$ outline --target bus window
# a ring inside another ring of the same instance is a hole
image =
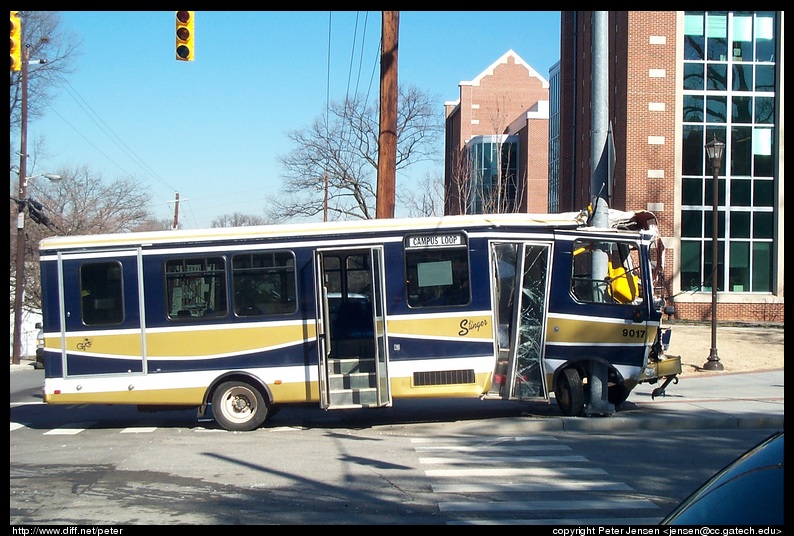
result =
[[[167,311],[169,319],[187,320],[201,318],[209,316],[225,316],[227,312],[225,259],[221,257],[200,257],[197,258],[174,259],[166,261],[166,277]]]
[[[636,244],[623,242],[578,240],[573,243],[573,273],[571,281],[571,294],[581,302],[626,304],[637,303],[642,300],[639,264],[639,254]],[[603,274],[594,273],[598,268],[594,263],[595,252],[602,252],[606,261]]]
[[[239,316],[251,316],[294,313],[297,306],[296,294],[295,261],[292,252],[280,251],[276,252],[236,254],[232,258],[232,284],[233,306],[235,314]]]
[[[116,262],[87,263],[80,267],[81,312],[83,323],[87,325],[104,325],[121,323],[123,319],[122,282],[122,268],[120,263]]]
[[[410,307],[424,307],[458,305],[467,304],[470,300],[468,248],[464,247],[455,248],[406,250],[405,256],[406,260],[408,303]]]

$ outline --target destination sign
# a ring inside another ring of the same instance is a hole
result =
[[[442,247],[459,246],[465,244],[463,234],[433,234],[431,235],[423,235],[409,236],[407,239],[408,241],[407,248],[427,248]]]

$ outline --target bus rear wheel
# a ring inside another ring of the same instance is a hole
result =
[[[212,396],[212,411],[214,419],[223,428],[230,431],[251,431],[256,429],[264,422],[268,415],[268,407],[260,391],[247,383],[240,381],[231,381],[220,384]]]
[[[568,416],[579,416],[584,414],[584,389],[582,380],[578,372],[575,368],[567,368],[561,373],[557,379],[555,387],[555,397],[562,414]]]

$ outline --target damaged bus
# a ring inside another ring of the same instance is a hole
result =
[[[563,214],[500,214],[271,225],[267,226],[53,237],[40,242],[45,368],[43,397],[47,404],[130,404],[145,409],[194,407],[226,430],[246,431],[258,428],[281,406],[312,403],[325,410],[390,407],[396,398],[469,397],[555,402],[564,416],[611,414],[639,383],[663,381],[655,396],[681,373],[680,358],[663,355],[661,318],[667,312],[659,283],[664,251],[651,213],[611,211],[609,228],[591,227],[588,212]]]

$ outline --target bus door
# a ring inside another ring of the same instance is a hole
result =
[[[61,343],[62,347],[61,364],[63,377],[89,374],[140,373],[144,372],[145,350],[144,334],[142,328],[142,286],[140,249],[87,254],[64,255],[59,260],[59,295]]]
[[[491,244],[491,255],[495,277],[493,302],[497,333],[498,355],[492,390],[504,399],[535,400],[548,398],[545,371],[544,348],[551,245],[547,243],[509,242],[496,242]]]
[[[320,406],[326,409],[353,407],[378,407],[391,405],[388,371],[385,314],[385,278],[382,246],[368,248],[317,250],[315,261],[315,281],[317,301],[317,322]]]

